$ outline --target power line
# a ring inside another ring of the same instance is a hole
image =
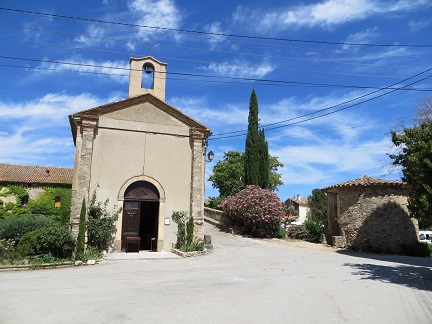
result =
[[[103,20],[94,19],[70,16],[44,13],[32,11],[0,7],[0,10],[10,12],[33,15],[49,18],[72,20],[86,22],[131,27],[145,28],[157,30],[166,31],[185,33],[229,37],[252,39],[278,41],[293,42],[312,43],[334,45],[364,46],[379,47],[432,47],[432,44],[382,44],[360,43],[335,42],[314,40],[294,39],[283,38],[267,37],[235,34],[208,32],[185,29],[163,27],[137,24],[125,23]]]
[[[307,61],[325,63],[352,65],[367,66],[391,68],[424,68],[427,66],[396,66],[377,64],[365,64],[346,62],[337,62],[329,60],[323,60],[309,59],[263,55],[244,53],[229,52],[223,51],[215,51],[220,53],[257,56],[267,58],[285,59]],[[124,52],[112,51],[90,48],[59,44],[46,43],[0,37],[0,40],[18,42],[39,45],[51,46],[56,47],[74,49],[102,53],[117,54],[133,56],[133,54]],[[322,74],[329,74],[343,76],[365,77],[384,78],[396,78],[401,76],[381,76],[365,74],[346,73],[299,69],[277,68],[271,68],[274,70],[300,72]],[[178,61],[210,64],[217,63],[213,61],[194,60],[159,56],[160,59],[174,60]],[[250,67],[246,65],[227,63],[218,63],[223,66],[244,67]]]
[[[349,51],[333,50],[318,48],[307,48],[303,47],[282,45],[278,44],[264,43],[250,42],[235,40],[228,40],[229,42],[240,43],[251,45],[258,45],[270,47],[283,48],[297,49],[305,51],[327,52],[339,54],[359,55],[376,56],[396,57],[409,58],[425,58],[429,59],[432,58],[428,56],[412,55],[397,55],[385,53],[370,53],[354,51]],[[28,27],[4,24],[0,24],[0,26],[5,27],[27,30],[39,31],[43,32],[54,33],[63,35],[78,36],[87,38],[107,41],[111,41],[136,44],[149,46],[156,47],[165,47],[186,49],[189,50],[194,48],[185,47],[176,45],[170,45],[159,43],[144,44],[140,42],[128,39],[129,40],[118,39],[114,38],[97,36],[93,36],[86,34],[75,33],[53,30],[44,29],[32,27]],[[201,49],[204,51],[212,51],[207,49]]]
[[[167,75],[175,75],[182,76],[219,79],[239,81],[243,81],[275,84],[284,85],[291,85],[313,87],[345,88],[362,89],[378,89],[378,91],[385,89],[428,92],[432,89],[420,89],[400,87],[392,87],[401,82],[396,82],[393,86],[384,88],[380,87],[350,85],[334,84],[316,83],[280,80],[249,78],[240,77],[220,76],[199,74],[176,72],[162,72]],[[34,62],[67,65],[78,67],[86,67],[107,69],[116,70],[130,71],[129,68],[113,66],[109,66],[90,64],[67,62],[47,60],[36,59],[5,56],[0,56],[0,58]]]
[[[387,92],[351,105],[323,114],[288,124],[267,128],[266,127],[270,125],[274,125],[298,119],[331,109],[345,104],[366,96],[369,96],[380,91],[390,89],[388,87],[381,90],[377,90],[365,95],[350,100],[333,106],[300,116],[283,121],[266,125],[266,126],[261,127],[267,130],[272,130],[280,128],[294,125],[302,123],[339,112],[359,105],[376,99],[392,93],[401,89],[393,89]],[[236,132],[243,132],[243,134],[232,135],[226,136],[220,136],[225,134],[221,133],[217,135],[209,135],[212,136],[219,136],[214,138],[209,138],[209,140],[215,140],[229,138],[233,137],[244,136],[246,130]],[[430,75],[421,79],[410,83],[401,88],[405,88],[411,85],[415,84],[432,77],[432,75]],[[432,71],[432,67],[431,69],[426,70],[411,77],[406,79],[399,82],[398,83],[406,81],[422,74]]]

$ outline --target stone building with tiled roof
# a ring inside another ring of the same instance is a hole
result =
[[[72,168],[51,167],[45,166],[31,166],[12,164],[6,164],[0,163],[0,183],[32,184],[67,184],[71,185],[73,170]]]
[[[417,242],[418,230],[418,224],[416,219],[410,217],[407,206],[406,183],[396,181],[373,178],[366,175],[361,178],[329,186],[322,189],[328,196],[328,216],[326,230],[326,238],[327,242],[337,246],[343,246],[347,245],[357,250],[396,253],[400,252],[401,244],[409,244]]]
[[[71,188],[72,182],[73,168],[66,168],[47,166],[30,166],[14,164],[6,164],[0,163],[0,206],[9,203],[17,204],[17,197],[14,195],[9,193],[8,186],[21,186],[27,191],[28,195],[21,198],[23,201],[18,201],[22,206],[26,205],[29,199],[37,199],[45,191],[47,187],[60,186],[66,188]],[[60,206],[61,201],[56,201],[54,196],[53,205]]]

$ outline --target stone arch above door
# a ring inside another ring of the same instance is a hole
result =
[[[148,191],[151,191],[152,187],[156,189],[159,195],[156,199],[153,195],[153,197],[163,204],[165,201],[165,192],[163,188],[159,182],[152,177],[144,176],[139,176],[128,179],[122,186],[119,191],[118,200],[122,201],[131,197],[125,197],[130,195],[132,190],[136,189],[135,194],[142,194],[145,198],[145,189],[148,189]],[[135,186],[140,187],[140,185],[145,184],[146,181],[148,184],[141,187],[141,191],[135,188]],[[157,197],[157,193],[151,192],[152,193],[147,192],[148,195],[155,194]],[[148,200],[147,198],[142,200]]]
[[[124,197],[125,200],[146,201],[159,201],[159,192],[155,186],[151,183],[147,181],[137,181],[128,186],[125,192]]]

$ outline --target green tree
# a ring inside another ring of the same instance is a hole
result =
[[[265,133],[263,128],[259,132],[259,179],[258,186],[264,189],[269,189],[269,163],[268,144],[265,139]]]
[[[312,195],[308,197],[309,216],[307,217],[312,220],[320,222],[322,225],[327,219],[327,207],[328,209],[327,195],[320,189],[315,189],[312,191]]]
[[[236,151],[229,151],[226,152],[222,161],[218,161],[213,168],[213,173],[208,180],[212,182],[213,188],[218,188],[220,196],[216,198],[212,198],[210,205],[211,208],[216,208],[222,200],[229,196],[232,196],[242,190],[246,187],[244,180],[244,153]],[[280,186],[284,184],[281,179],[281,174],[278,173],[278,169],[284,165],[278,161],[277,157],[272,156],[268,156],[268,167],[269,183],[268,188],[274,191]]]
[[[244,162],[244,183],[247,185],[258,185],[259,183],[260,162],[259,159],[260,154],[258,125],[259,121],[258,116],[258,102],[256,94],[254,89],[252,89],[249,106],[248,129],[246,140]]]
[[[408,208],[412,216],[418,219],[420,228],[432,228],[432,121],[429,117],[419,121],[411,128],[405,128],[400,131],[392,131],[391,134],[392,141],[399,150],[394,154],[389,154],[393,164],[402,168],[402,180],[407,183],[408,197]]]

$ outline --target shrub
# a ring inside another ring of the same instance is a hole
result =
[[[107,199],[104,203],[96,202],[96,190],[95,190],[90,201],[88,212],[88,216],[87,233],[88,237],[87,244],[92,247],[100,251],[108,250],[114,242],[114,235],[116,231],[115,221],[116,222],[121,211],[121,209],[114,209],[110,212],[107,211],[108,201]]]
[[[311,219],[306,219],[306,220],[303,225],[305,230],[308,234],[306,240],[314,242],[319,242],[321,234],[323,233],[323,227],[321,222]]]
[[[290,238],[294,239],[307,240],[309,236],[309,235],[308,231],[305,230],[303,226],[291,226],[287,228],[287,236]]]
[[[429,244],[424,242],[416,242],[418,243],[410,244],[403,244],[401,245],[402,253],[407,255],[409,256],[426,257],[430,257],[432,254],[432,245]]]
[[[26,233],[22,236],[18,243],[17,248],[17,249],[19,253],[22,257],[35,255],[38,253],[37,240],[36,238],[37,230]]]
[[[187,213],[184,211],[177,211],[172,213],[172,220],[178,224],[177,233],[177,237],[176,248],[180,248],[186,244],[186,227]]]
[[[75,241],[70,232],[69,231],[67,226],[59,225],[51,225],[39,229],[35,231],[36,244],[37,252],[40,254],[47,254],[49,253],[53,256],[59,258],[67,258],[71,257],[75,247]]]
[[[13,261],[14,260],[18,257],[18,253],[15,246],[15,241],[11,239],[0,239],[0,261],[3,260]]]
[[[12,216],[0,221],[0,239],[11,239],[18,242],[21,237],[27,233],[51,224],[50,220],[46,218],[37,217],[33,216]]]
[[[253,185],[250,185],[235,195],[224,200],[221,205],[223,212],[223,222],[228,226],[232,226],[244,235],[250,235],[254,237],[264,238],[277,237],[280,226],[280,220],[284,213],[284,206],[276,194],[270,190],[261,188]]]
[[[190,214],[188,221],[186,225],[186,243],[187,245],[191,245],[194,239],[194,220],[192,216]]]

